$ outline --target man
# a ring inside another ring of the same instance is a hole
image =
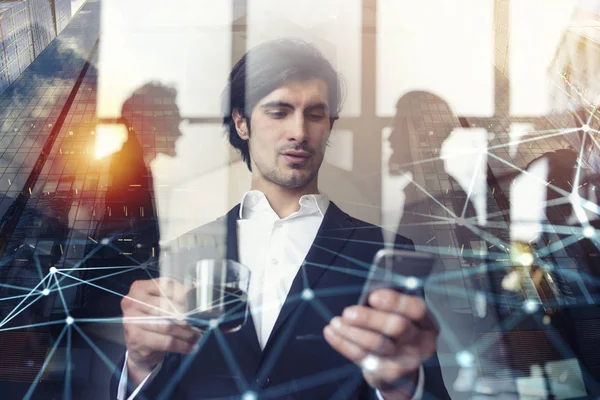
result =
[[[170,156],[175,155],[175,143],[182,136],[178,126],[182,122],[176,102],[178,92],[174,89],[152,81],[135,90],[122,106],[121,117],[118,121],[127,129],[127,137],[120,149],[110,155],[109,182],[105,191],[104,203],[97,206],[98,212],[102,217],[98,223],[93,237],[100,241],[106,238],[110,245],[98,247],[96,243],[90,243],[85,254],[94,251],[88,259],[87,264],[94,267],[138,264],[143,265],[144,269],[134,269],[126,273],[101,279],[99,283],[103,289],[88,286],[83,289],[84,309],[82,313],[87,318],[111,318],[117,315],[119,297],[112,294],[116,292],[122,295],[127,293],[132,279],[146,279],[157,276],[157,252],[159,240],[156,207],[154,203],[153,179],[149,166],[158,154]],[[161,115],[158,132],[145,133],[145,137],[150,137],[158,143],[151,152],[142,142],[144,131],[141,118],[136,118],[144,113],[152,112]],[[103,270],[91,269],[83,276],[87,281],[104,276]]]
[[[125,381],[129,386],[130,398],[138,394],[153,397],[180,399],[245,397],[249,398],[360,398],[409,399],[415,397],[447,397],[435,356],[436,326],[429,317],[424,300],[389,290],[374,291],[368,298],[369,307],[357,305],[367,271],[375,253],[384,246],[380,228],[357,220],[344,213],[318,191],[318,173],[332,127],[341,106],[341,86],[336,72],[317,50],[304,42],[282,40],[264,44],[249,51],[234,67],[229,76],[224,122],[228,130],[230,143],[239,150],[252,173],[252,189],[224,219],[227,224],[227,258],[238,260],[252,271],[249,299],[252,316],[239,332],[223,335],[217,329],[202,332],[183,323],[137,323],[129,318],[157,316],[161,301],[157,281],[136,281],[122,303],[127,351],[122,370],[113,381],[113,392],[125,399]],[[175,304],[182,301],[177,282],[168,282],[166,293]],[[396,241],[397,248],[413,249],[412,241],[399,236]],[[194,231],[199,233],[215,231],[213,224]]]

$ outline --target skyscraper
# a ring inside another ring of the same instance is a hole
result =
[[[50,0],[52,6],[52,10],[54,18],[54,25],[56,30],[56,34],[59,35],[69,22],[71,17],[71,4],[70,0]]]
[[[34,52],[28,14],[28,5],[27,1],[20,0],[14,1],[0,2],[0,92],[4,91],[31,63],[34,58]]]
[[[53,13],[53,4],[48,0],[27,0],[29,15],[33,39],[34,55],[36,58],[48,45],[56,36],[56,27],[54,26]]]
[[[0,0],[0,94],[11,84],[15,81],[32,62],[68,24],[71,18],[71,5],[69,0]]]
[[[82,201],[90,201],[89,197],[83,198],[84,185],[93,186],[94,171],[83,175],[83,160],[93,161],[90,148],[93,141],[96,75],[94,66],[97,55],[99,9],[96,3],[88,7],[89,13],[82,13],[64,29],[59,40],[52,41],[40,55],[31,61],[29,67],[15,73],[14,82],[0,94],[0,220],[0,230],[12,226],[10,238],[0,264],[0,282],[21,282],[23,287],[32,288],[39,283],[39,271],[46,274],[50,267],[73,266],[74,253],[80,255],[81,237],[86,238],[87,231],[81,222],[76,227],[72,218],[82,213],[77,209]],[[57,338],[52,330],[42,328],[33,333],[18,334],[15,342],[23,343],[10,353],[10,361],[5,362],[10,368],[0,368],[0,390],[2,398],[23,398],[41,367],[40,356],[42,361],[48,350],[47,345]],[[5,323],[21,325],[47,320],[58,311],[64,313],[60,297],[51,292],[25,309],[31,298],[18,307],[23,294],[18,288],[1,285],[0,294],[3,298],[17,296],[0,305],[0,313]],[[64,366],[60,373],[60,362],[52,373],[49,369],[35,396],[43,398],[58,396],[63,392],[62,382],[52,386],[53,373],[64,377]],[[11,13],[21,13],[25,26],[27,19],[27,1],[12,3]],[[71,304],[77,287],[65,288],[62,294],[67,302]],[[86,371],[85,363],[74,361],[82,365],[77,371]],[[82,398],[74,388],[72,398]],[[0,341],[10,340],[9,336],[1,336]],[[3,18],[0,28],[8,24]],[[25,37],[32,37],[31,30]],[[11,15],[10,22],[17,18]],[[91,109],[86,110],[89,101]],[[56,210],[49,213],[43,210]]]

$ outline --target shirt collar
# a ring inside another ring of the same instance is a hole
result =
[[[311,194],[302,196],[299,200],[300,208],[296,215],[307,215],[318,212],[323,219],[330,202],[327,196],[323,194]],[[245,210],[260,211],[264,211],[268,210],[273,211],[264,193],[258,190],[253,190],[247,192],[244,194],[240,203],[239,219],[243,219]]]

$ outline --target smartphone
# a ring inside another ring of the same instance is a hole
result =
[[[367,301],[369,294],[375,290],[387,288],[395,290],[399,292],[424,297],[424,292],[423,288],[426,280],[433,268],[437,259],[433,254],[387,248],[378,251],[374,258],[365,284],[359,300],[359,305],[368,305]]]

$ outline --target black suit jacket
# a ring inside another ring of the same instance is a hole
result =
[[[375,253],[383,247],[381,228],[352,218],[331,202],[315,240],[294,280],[265,348],[261,351],[251,316],[241,330],[234,333],[224,334],[217,330],[211,330],[203,335],[198,353],[192,356],[168,354],[159,373],[143,391],[143,397],[167,399],[236,398],[248,391],[254,391],[260,398],[319,399],[375,398],[375,393],[367,385],[359,368],[331,348],[322,335],[322,330],[332,317],[341,314],[345,307],[356,304]],[[425,398],[448,398],[436,356],[425,362]],[[227,258],[238,260],[237,233],[238,205],[227,214]],[[413,250],[413,241],[398,235],[396,247]],[[116,394],[120,370],[116,370],[111,385],[111,393]],[[306,289],[312,290],[314,298],[306,300],[302,295]],[[197,231],[214,230],[209,223]]]

